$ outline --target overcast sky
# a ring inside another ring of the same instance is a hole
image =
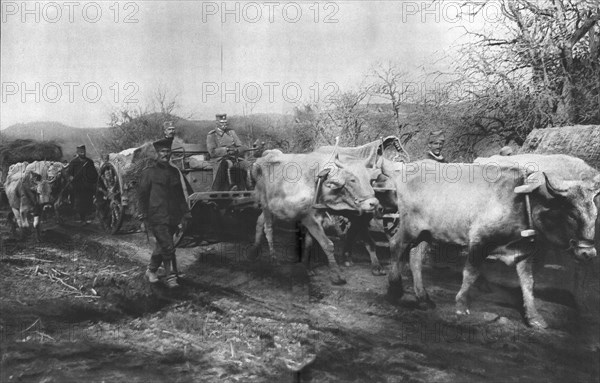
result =
[[[147,104],[148,96],[161,85],[179,97],[180,113],[197,119],[214,118],[215,113],[241,114],[250,101],[257,100],[254,112],[288,113],[299,102],[356,87],[373,64],[381,60],[395,60],[411,71],[422,65],[431,70],[439,58],[452,51],[452,46],[464,32],[458,25],[473,26],[471,20],[455,21],[456,3],[447,2],[436,10],[423,11],[424,2],[393,1],[381,2],[344,1],[328,2],[226,2],[227,14],[222,2],[168,1],[104,2],[58,2],[54,3],[30,2],[26,11],[20,2],[3,1],[2,5],[1,50],[2,107],[0,124],[3,129],[15,123],[52,120],[79,127],[107,126],[109,112],[125,102],[138,100],[141,105]]]

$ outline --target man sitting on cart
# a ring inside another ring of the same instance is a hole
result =
[[[243,151],[242,144],[235,131],[229,128],[226,114],[217,114],[216,119],[217,127],[208,133],[207,138],[207,149],[211,158],[214,162],[213,171],[214,177],[212,189],[219,191],[244,189],[249,190],[251,183],[249,170],[251,164],[243,158]]]

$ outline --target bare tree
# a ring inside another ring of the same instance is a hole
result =
[[[600,103],[598,97],[600,90],[600,10],[597,0],[551,0],[545,1],[523,0],[500,0],[501,12],[504,17],[503,28],[496,33],[488,31],[484,33],[468,31],[469,35],[477,41],[463,51],[463,67],[472,83],[479,81],[487,93],[492,88],[506,90],[511,98],[518,96],[526,98],[531,109],[525,114],[531,118],[522,129],[526,134],[534,127],[583,123],[597,123],[600,119]],[[489,0],[464,2],[475,15],[484,11],[486,6],[493,3]]]
[[[406,98],[410,91],[413,84],[408,80],[408,72],[401,69],[398,64],[388,61],[388,62],[375,64],[367,77],[373,80],[372,86],[370,88],[372,94],[383,98],[389,101],[391,105],[397,130],[397,135],[400,137],[405,133],[407,125],[401,113],[402,105],[405,104]],[[407,158],[410,158],[408,154],[401,143],[401,146]]]
[[[369,87],[362,87],[357,91],[349,91],[336,94],[330,101],[328,106],[327,115],[333,124],[339,127],[341,138],[341,142],[352,146],[356,146],[362,144],[362,137],[366,136],[368,126],[366,117],[368,113],[367,105],[362,103],[369,95]]]
[[[249,134],[249,139],[253,142],[255,139],[255,134],[254,130],[255,126],[252,116],[257,103],[256,101],[248,101],[246,100],[243,107],[243,114],[245,129]]]
[[[171,114],[176,110],[179,105],[178,100],[179,94],[173,94],[164,84],[160,84],[157,88],[152,94],[151,103],[153,111],[167,115]]]
[[[298,150],[303,151],[311,150],[320,145],[331,145],[335,142],[335,137],[339,135],[340,128],[332,122],[332,120],[328,115],[326,110],[322,105],[315,103],[308,103],[300,107],[295,108],[294,115],[294,129],[292,133],[294,136],[292,140],[293,144],[292,147]]]
[[[178,121],[179,117],[173,113],[179,106],[177,99],[177,95],[173,95],[165,86],[159,86],[151,96],[150,100],[147,105],[139,104],[125,104],[110,113],[109,129],[107,134],[103,136],[103,151],[108,153],[120,151],[124,149],[138,146],[146,142],[160,138],[163,134],[163,123],[168,120]]]

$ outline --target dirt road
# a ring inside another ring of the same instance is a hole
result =
[[[178,262],[186,277],[177,291],[150,285],[142,278],[152,245],[142,233],[106,237],[95,225],[84,227],[70,225],[47,231],[41,244],[3,239],[0,263],[0,311],[2,367],[1,382],[21,381],[52,382],[77,381],[167,381],[264,382],[270,381],[355,382],[508,382],[590,382],[599,380],[598,317],[576,308],[576,299],[549,287],[536,292],[541,313],[548,319],[551,329],[543,331],[529,329],[522,321],[520,292],[508,269],[492,263],[486,265],[490,291],[476,291],[470,317],[456,317],[452,305],[462,277],[456,264],[433,264],[425,269],[425,281],[437,308],[421,310],[409,298],[397,303],[386,300],[387,278],[371,276],[366,256],[357,250],[355,266],[345,269],[348,285],[337,287],[329,285],[326,266],[317,263],[316,276],[309,279],[302,265],[295,263],[295,234],[281,232],[278,247],[280,261],[277,265],[263,257],[250,263],[244,256],[248,243],[224,243],[178,249]],[[385,248],[379,253],[386,262]]]

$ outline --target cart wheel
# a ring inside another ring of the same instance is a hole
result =
[[[102,165],[100,169],[100,175],[97,188],[97,215],[105,231],[110,234],[116,234],[122,225],[124,213],[121,198],[121,187],[116,167],[112,163],[108,162]]]

